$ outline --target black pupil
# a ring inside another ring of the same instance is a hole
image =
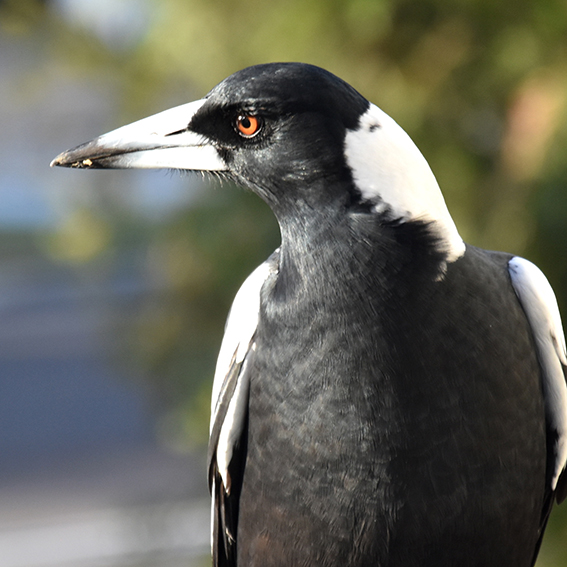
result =
[[[240,121],[243,128],[246,129],[250,128],[251,126],[251,122],[249,118],[247,117],[241,117]]]

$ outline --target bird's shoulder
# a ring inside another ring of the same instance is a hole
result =
[[[238,518],[239,484],[241,473],[241,451],[246,443],[242,439],[247,418],[249,385],[248,364],[251,353],[254,349],[254,338],[259,317],[262,288],[269,277],[277,272],[279,263],[279,251],[276,251],[247,278],[236,295],[228,318],[214,376],[208,457],[209,486],[213,497],[213,511],[212,532],[213,562],[216,567],[234,565],[236,560],[236,534]]]
[[[557,499],[562,501],[567,495],[567,479],[565,472],[567,461],[567,392],[566,377],[567,359],[564,333],[556,298],[552,288],[542,271],[532,263],[521,257],[513,256],[508,263],[512,285],[529,322],[542,372],[547,424],[553,452],[552,458],[553,466],[551,473],[551,489],[557,492]]]
[[[279,262],[279,250],[276,250],[270,257],[250,274],[238,291],[233,302],[225,327],[225,331],[218,357],[214,376],[211,406],[211,420],[210,427],[211,435],[209,451],[218,452],[219,439],[226,420],[230,405],[237,406],[247,403],[244,399],[240,400],[235,398],[235,391],[240,397],[244,394],[242,380],[245,376],[244,369],[247,356],[252,348],[260,311],[260,301],[262,288],[267,279],[273,274],[277,273]]]

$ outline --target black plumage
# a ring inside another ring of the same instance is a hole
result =
[[[533,265],[512,255],[478,249],[462,242],[425,160],[399,126],[346,83],[317,67],[299,64],[271,64],[248,68],[226,79],[204,98],[108,134],[59,156],[53,164],[74,167],[171,167],[214,171],[252,189],[269,203],[281,227],[282,247],[243,284],[230,316],[216,371],[208,471],[213,497],[213,555],[215,566],[429,567],[528,567],[533,565],[554,498],[561,500],[567,491],[565,471],[567,420],[564,340],[555,299],[547,281]]]

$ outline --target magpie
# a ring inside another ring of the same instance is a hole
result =
[[[556,299],[547,279],[533,263],[511,254],[483,250],[463,243],[428,163],[406,133],[391,118],[337,76],[317,67],[296,62],[252,66],[229,76],[203,98],[127,125],[59,155],[51,165],[78,168],[169,168],[210,172],[249,188],[268,203],[279,223],[282,245],[248,277],[237,294],[228,318],[214,377],[208,466],[212,501],[212,545],[214,567],[456,567],[525,567],[534,565],[551,507],[567,497],[567,398],[565,341]]]

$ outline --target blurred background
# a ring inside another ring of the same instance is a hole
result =
[[[433,167],[463,238],[474,245],[522,254],[539,264],[555,288],[563,313],[567,313],[567,16],[566,1],[395,0],[0,0],[0,563],[1,567],[208,566],[209,507],[204,460],[213,369],[226,314],[239,283],[279,244],[277,225],[262,201],[238,188],[208,183],[197,176],[163,172],[77,171],[48,169],[49,162],[57,153],[133,120],[200,97],[229,74],[247,65],[278,60],[297,60],[320,65],[342,77],[395,118],[410,133]],[[567,507],[553,513],[537,567],[557,567],[567,565]]]

